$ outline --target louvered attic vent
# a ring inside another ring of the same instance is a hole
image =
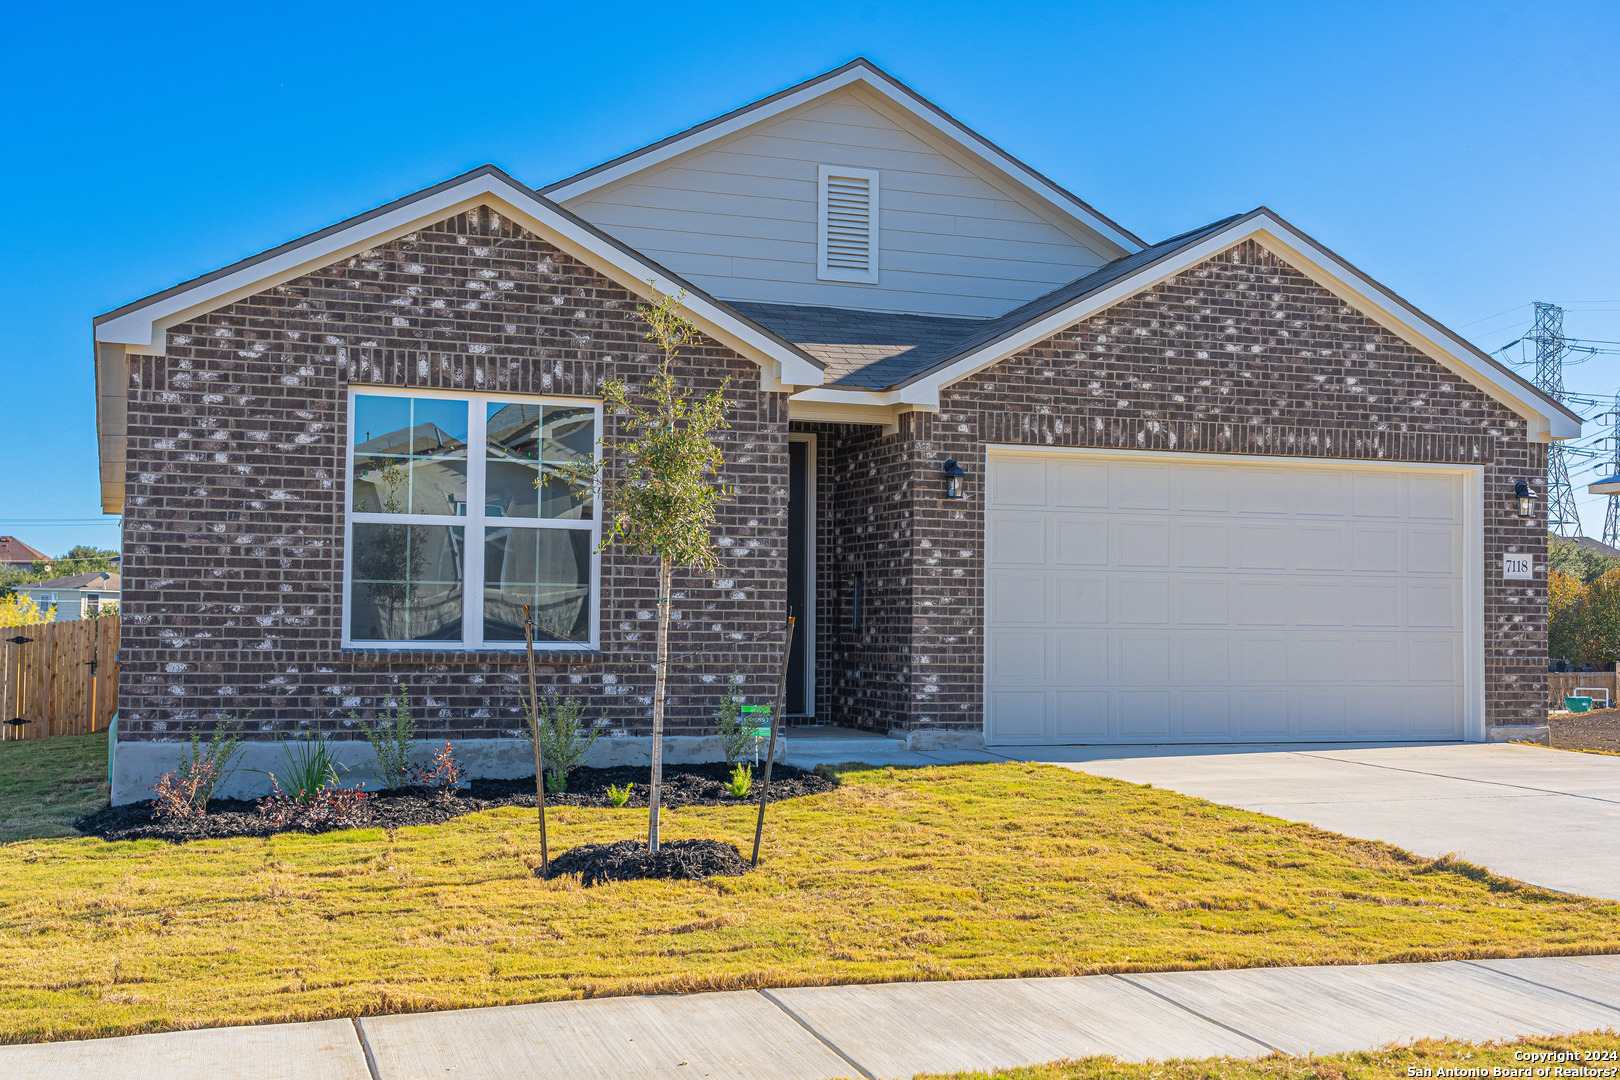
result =
[[[822,165],[818,167],[818,278],[824,280],[869,283],[878,282],[878,220],[879,180],[878,171]]]

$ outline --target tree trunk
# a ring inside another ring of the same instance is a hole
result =
[[[659,821],[660,813],[663,727],[667,684],[667,663],[671,600],[672,566],[669,558],[661,557],[659,565],[659,573],[656,641],[655,684],[653,697],[652,756],[649,807],[649,850],[656,853],[659,849]]]

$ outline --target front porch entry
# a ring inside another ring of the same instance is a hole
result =
[[[815,654],[816,536],[815,507],[816,435],[789,434],[789,471],[787,582],[788,614],[797,620],[790,652],[786,693],[786,716],[814,718],[815,712],[814,658]]]

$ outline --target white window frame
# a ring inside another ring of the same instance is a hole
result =
[[[525,642],[483,642],[484,574],[484,530],[492,526],[587,531],[574,519],[488,517],[485,513],[485,479],[487,456],[487,403],[592,407],[594,414],[593,461],[601,467],[603,410],[601,400],[513,393],[483,393],[358,385],[349,386],[344,437],[342,624],[341,639],[343,649],[417,652],[522,651]],[[355,406],[359,395],[463,401],[468,404],[467,515],[385,514],[353,511]],[[351,637],[353,527],[357,524],[380,524],[457,526],[464,528],[462,641],[383,641]],[[589,640],[585,642],[534,642],[537,652],[594,652],[600,649],[602,493],[599,484],[593,494],[590,524]]]
[[[880,244],[880,223],[879,219],[880,189],[878,170],[822,164],[818,166],[817,205],[817,278],[823,280],[857,283],[878,284],[879,278]],[[869,259],[866,271],[830,266],[828,257],[829,181],[832,177],[846,177],[862,179],[868,182],[869,201],[868,210],[868,246]]]

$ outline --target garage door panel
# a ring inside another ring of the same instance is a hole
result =
[[[1281,570],[1288,568],[1290,560],[1289,527],[1283,522],[1262,523],[1242,522],[1237,525],[1236,546],[1236,564],[1239,569]]]
[[[1060,566],[1107,566],[1109,562],[1108,523],[1106,517],[1089,517],[1070,515],[1059,515],[1052,523],[1055,539],[1054,564]]]
[[[1297,683],[1343,683],[1346,678],[1344,637],[1331,635],[1294,636],[1289,642],[1289,673],[1291,680]]]
[[[1143,464],[1122,464],[1114,467],[1112,490],[1114,494],[1113,507],[1126,510],[1140,509],[1153,510],[1170,510],[1170,488],[1171,468],[1167,466]]]
[[[1338,579],[1295,579],[1290,584],[1292,604],[1292,625],[1304,628],[1329,627],[1348,627],[1350,620],[1350,582]]]
[[[1048,694],[1044,691],[994,691],[986,695],[987,717],[987,731],[993,739],[1013,741],[1038,741],[1048,737],[1049,729],[1046,716]]]
[[[1460,591],[1449,582],[1409,582],[1405,585],[1407,597],[1407,610],[1406,625],[1419,628],[1455,628],[1460,625],[1461,615]]]
[[[1077,681],[1106,682],[1110,675],[1109,653],[1110,635],[1105,632],[1089,633],[1056,633],[1056,679],[1060,684]]]
[[[1044,509],[1048,504],[1046,480],[1049,468],[1047,463],[1032,459],[1003,457],[992,455],[990,459],[990,498],[993,504],[1000,507],[1023,506]]]
[[[995,635],[990,642],[989,652],[988,677],[997,680],[1026,681],[1044,681],[1048,675],[1046,667],[1047,638],[1045,634],[1001,632]]]
[[[1104,575],[1083,575],[1059,574],[1055,582],[1055,622],[1060,625],[1105,624],[1109,622],[1108,601],[1108,578]]]
[[[1170,734],[1170,693],[1163,691],[1141,692],[1123,691],[1118,693],[1121,735],[1129,737],[1139,738],[1166,737]]]
[[[1409,528],[1406,535],[1407,555],[1405,566],[1407,572],[1415,574],[1432,574],[1449,576],[1456,573],[1461,554],[1459,540],[1460,529],[1430,526],[1414,526]]]
[[[1001,513],[993,516],[990,522],[987,549],[987,560],[990,565],[1009,565],[1014,564],[1043,566],[1047,564],[1046,515]]]
[[[1228,544],[1229,530],[1225,522],[1189,521],[1178,523],[1178,565],[1182,568],[1205,569],[1226,569],[1230,563]]]
[[[1284,691],[1252,691],[1241,691],[1235,695],[1238,703],[1240,734],[1249,737],[1286,737],[1289,729],[1288,693]]]
[[[1356,571],[1384,573],[1399,569],[1401,530],[1397,525],[1359,525],[1353,527],[1351,533],[1351,568]]]
[[[1102,462],[1086,462],[1071,459],[1055,463],[1050,469],[1055,475],[1055,506],[1061,509],[1074,508],[1086,508],[1107,509],[1109,505],[1109,467]]]
[[[1202,739],[1224,739],[1231,736],[1231,714],[1232,704],[1229,693],[1221,692],[1193,691],[1180,694],[1181,722],[1181,732],[1184,737]]]
[[[1230,582],[1223,578],[1180,578],[1177,583],[1179,593],[1178,626],[1227,626],[1231,620],[1229,597]]]
[[[1116,622],[1123,626],[1164,626],[1169,624],[1169,581],[1161,576],[1123,575],[1115,579],[1115,592],[1117,599]]]
[[[1230,472],[1223,469],[1178,469],[1176,473],[1178,496],[1177,507],[1182,512],[1210,512],[1224,514],[1231,511]]]
[[[1346,694],[1341,691],[1300,691],[1294,695],[1292,703],[1295,711],[1297,729],[1300,734],[1319,737],[1347,735],[1347,725]]]
[[[1227,635],[1180,635],[1178,643],[1179,662],[1178,681],[1181,686],[1208,686],[1226,682],[1230,676],[1232,639]]]
[[[1291,504],[1295,515],[1313,518],[1327,517],[1342,518],[1348,514],[1350,474],[1342,471],[1321,469],[1295,471],[1291,478],[1292,492]]]
[[[1153,684],[1162,686],[1168,681],[1170,674],[1170,642],[1168,633],[1148,634],[1123,633],[1117,637],[1115,646],[1119,657],[1118,678],[1125,685]]]
[[[1243,635],[1234,637],[1235,650],[1237,659],[1235,677],[1236,681],[1243,683],[1268,682],[1283,683],[1287,681],[1287,639],[1282,636],[1266,636]]]
[[[1050,590],[1048,575],[1041,573],[1025,573],[996,570],[987,575],[987,595],[989,615],[997,626],[1026,625],[1044,626],[1047,621],[1047,600]]]
[[[1401,466],[1353,465],[1333,468],[1257,465],[1166,455],[1164,461],[1057,453],[991,453],[985,586],[986,734],[994,742],[1351,740],[1461,737],[1465,706],[1468,610],[1469,518],[1461,473],[1421,474]],[[1002,457],[1030,468],[1002,469]]]
[[[1273,579],[1239,578],[1236,585],[1237,599],[1237,624],[1243,626],[1286,626],[1288,622],[1288,581],[1280,578]]]
[[[1061,738],[1074,738],[1105,739],[1109,736],[1110,696],[1107,691],[1059,692],[1055,695],[1056,715],[1056,734]]]
[[[1296,554],[1294,565],[1296,569],[1308,571],[1343,571],[1349,568],[1349,531],[1347,525],[1311,523],[1295,525],[1294,546]]]
[[[1169,567],[1170,535],[1170,523],[1166,521],[1139,521],[1125,520],[1118,523],[1119,536],[1117,565],[1124,567],[1165,568]]]

